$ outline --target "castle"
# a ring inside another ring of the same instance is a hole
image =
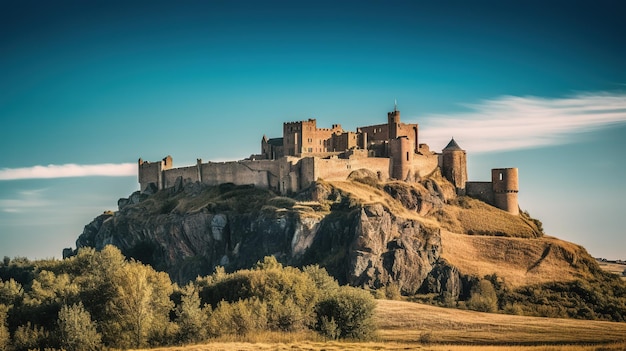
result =
[[[199,182],[209,185],[217,185],[223,183],[250,184],[275,190],[283,194],[300,191],[318,179],[331,180],[345,180],[354,170],[367,169],[377,174],[379,180],[395,179],[410,182],[417,181],[440,167],[443,176],[455,186],[458,195],[468,195],[482,200],[514,215],[519,214],[518,199],[518,168],[492,169],[492,182],[471,182],[467,180],[467,168],[466,153],[453,138],[440,154],[429,151],[429,146],[418,141],[418,124],[402,124],[397,107],[387,115],[387,123],[357,128],[356,132],[344,131],[338,123],[329,128],[318,128],[315,119],[283,123],[283,137],[269,139],[264,135],[261,141],[261,153],[240,161],[203,163],[200,158],[194,166],[173,168],[172,157],[168,156],[157,162],[138,161],[138,178],[141,192],[145,192],[149,189],[164,189],[174,186],[178,178],[185,182]]]

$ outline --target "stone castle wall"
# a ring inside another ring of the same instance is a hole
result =
[[[218,185],[224,183],[233,183],[239,185],[253,184],[257,186],[272,189],[283,193],[296,192],[305,188],[318,179],[337,181],[346,180],[351,172],[360,169],[367,169],[379,175],[380,179],[385,180],[389,179],[392,163],[390,158],[359,157],[349,158],[332,158],[326,159],[314,157],[284,157],[277,160],[247,160],[228,162],[213,162],[203,163],[199,160],[197,165],[164,170],[160,170],[159,163],[144,163],[149,165],[139,165],[139,173],[140,187],[143,192],[150,183],[154,183],[158,189],[173,187],[180,176],[184,183],[198,181],[208,185]],[[438,165],[436,155],[413,155],[412,159],[404,165],[403,170],[416,177],[422,177],[433,172]]]
[[[473,181],[466,183],[466,195],[470,196],[492,205],[494,204],[494,197],[493,186],[492,182],[481,182]]]

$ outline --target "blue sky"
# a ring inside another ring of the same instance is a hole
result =
[[[135,172],[136,159],[157,160],[172,154],[175,166],[194,164],[196,160],[236,160],[259,152],[261,135],[280,136],[283,122],[316,117],[321,128],[338,122],[347,130],[384,121],[396,98],[404,122],[420,123],[420,138],[434,150],[441,150],[452,135],[467,152],[471,180],[489,180],[491,167],[518,167],[520,171],[520,206],[543,221],[547,234],[584,245],[593,256],[625,259],[626,238],[621,220],[625,213],[621,199],[626,199],[624,149],[626,145],[626,57],[624,7],[619,1],[439,1],[343,1],[176,1],[56,1],[15,1],[0,1],[0,119],[2,126],[0,169],[0,256],[59,257],[63,247],[73,246],[84,225],[138,188]]]

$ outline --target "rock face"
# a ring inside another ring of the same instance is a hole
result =
[[[313,196],[329,200],[330,212],[290,205],[279,206],[281,198],[268,193],[268,200],[244,211],[223,205],[227,201],[248,201],[245,189],[233,188],[231,192],[218,192],[196,183],[192,183],[161,191],[153,195],[135,193],[128,198],[119,200],[119,211],[100,215],[87,225],[77,241],[77,248],[90,247],[100,249],[109,244],[116,246],[125,254],[169,273],[173,280],[183,283],[201,275],[211,274],[217,264],[229,271],[250,267],[265,256],[272,255],[285,264],[299,266],[316,263],[324,267],[341,283],[376,288],[397,282],[403,293],[414,293],[420,290],[458,296],[461,289],[458,275],[442,273],[440,266],[441,240],[439,230],[427,227],[415,220],[396,217],[388,208],[378,203],[364,205],[350,201],[348,196],[333,189],[312,189]],[[415,211],[438,205],[438,200],[434,189],[429,204],[421,199],[414,199]]]

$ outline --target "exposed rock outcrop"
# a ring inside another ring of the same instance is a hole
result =
[[[416,220],[397,217],[381,203],[362,204],[327,184],[315,184],[307,195],[319,201],[310,207],[296,206],[268,191],[254,188],[229,186],[207,187],[197,183],[191,183],[147,196],[134,194],[128,199],[120,199],[118,212],[100,215],[87,225],[77,241],[77,247],[92,247],[100,249],[109,244],[119,247],[125,255],[138,259],[170,274],[173,279],[182,283],[201,275],[210,274],[218,264],[230,271],[249,267],[266,255],[272,255],[285,264],[295,265],[320,264],[342,283],[375,288],[397,282],[403,293],[415,293],[422,285],[438,262],[441,252],[441,237],[438,229],[428,227]],[[416,203],[429,203],[435,207],[440,200],[435,191],[426,193],[428,202],[414,193]],[[442,283],[432,291],[440,293],[448,289],[458,290],[458,285]],[[320,211],[324,206],[320,202],[326,203],[330,211]]]

